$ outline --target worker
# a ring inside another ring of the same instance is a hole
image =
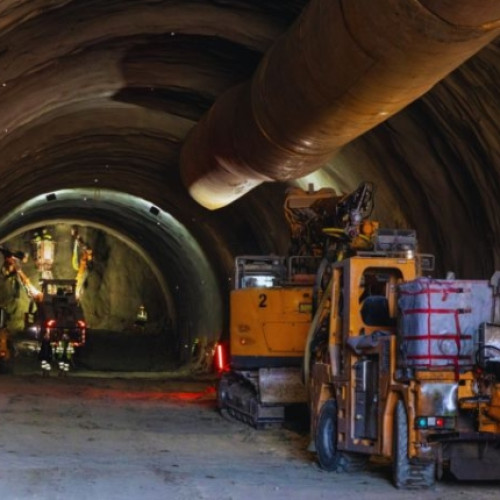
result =
[[[53,351],[52,346],[50,340],[50,335],[47,331],[43,337],[41,341],[40,349],[38,354],[38,358],[41,362],[42,374],[43,376],[47,376],[51,369],[51,364],[53,357]]]
[[[148,319],[148,314],[144,305],[140,305],[139,307],[136,315],[135,326],[139,327],[140,330],[143,331]]]
[[[63,334],[61,341],[56,344],[55,354],[59,370],[59,375],[67,375],[69,370],[74,352],[74,345],[70,342],[67,334]]]
[[[40,233],[37,231],[36,230],[33,234],[32,240],[31,240],[34,245],[36,245],[40,243],[42,239]]]

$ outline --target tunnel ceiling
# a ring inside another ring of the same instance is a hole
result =
[[[188,133],[224,91],[251,78],[266,51],[288,29],[308,2],[301,0],[140,1],[80,0],[5,0],[0,3],[0,213],[4,217],[0,237],[41,220],[73,218],[116,229],[136,244],[161,268],[161,257],[155,249],[156,233],[140,217],[124,217],[126,202],[113,209],[107,194],[130,195],[172,216],[197,243],[223,292],[235,254],[285,251],[288,237],[281,210],[286,184],[264,184],[230,206],[210,212],[191,199],[182,183],[179,171],[180,150]],[[500,44],[498,39],[478,53],[412,105],[344,148],[333,160],[298,184],[330,185],[343,192],[353,190],[361,180],[373,180],[377,186],[377,216],[385,225],[412,226],[419,231],[422,249],[437,254],[440,270],[452,269],[462,276],[487,276],[500,265],[499,218],[497,197],[500,171],[500,73]],[[62,190],[75,190],[73,200],[47,207],[42,197]],[[21,206],[42,195],[41,201],[21,215]]]

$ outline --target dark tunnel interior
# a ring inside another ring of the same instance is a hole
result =
[[[75,226],[93,251],[93,266],[85,281],[81,303],[96,350],[100,332],[132,339],[131,351],[136,361],[121,366],[111,344],[88,365],[92,369],[172,370],[193,362],[193,352],[228,334],[228,296],[231,289],[234,260],[237,255],[285,254],[291,237],[282,211],[287,187],[332,187],[339,193],[351,193],[363,180],[375,183],[376,191],[374,218],[384,227],[415,228],[421,251],[436,255],[436,277],[451,271],[462,278],[489,278],[500,265],[500,222],[498,196],[500,184],[500,40],[494,39],[412,104],[345,146],[319,169],[305,177],[284,182],[266,182],[233,203],[217,210],[207,210],[192,199],[182,181],[179,166],[181,149],[188,134],[224,91],[251,78],[267,50],[289,29],[309,2],[305,0],[256,1],[244,0],[182,1],[32,0],[23,2],[4,0],[0,6],[0,244],[11,251],[32,252],[34,233],[47,227],[56,243],[53,273],[56,278],[73,278],[71,229]],[[9,313],[9,327],[22,338],[30,299],[6,277],[0,278],[0,303]],[[148,322],[140,332],[133,326],[140,304],[148,310]],[[39,276],[31,258],[22,267],[34,284]],[[148,350],[136,347],[149,341]]]

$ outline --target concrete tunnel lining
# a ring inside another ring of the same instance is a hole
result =
[[[63,190],[51,193],[56,199],[47,202],[47,195],[41,195],[20,206],[0,221],[0,237],[4,242],[25,231],[49,224],[60,222],[101,229],[117,238],[131,248],[147,263],[157,278],[164,296],[165,307],[171,311],[180,349],[189,351],[195,338],[214,341],[219,337],[222,327],[222,309],[220,293],[214,274],[202,249],[185,227],[170,215],[144,200],[121,193],[102,190],[97,198],[92,190]],[[186,352],[178,352],[183,361],[188,359]]]
[[[498,215],[500,184],[500,39],[492,43],[405,110],[344,147],[335,158],[326,160],[308,179],[263,184],[232,205],[212,212],[199,208],[180,183],[179,154],[188,133],[208,108],[229,88],[251,78],[261,58],[314,0],[119,0],[5,0],[0,3],[0,171],[0,218],[42,193],[82,187],[95,194],[115,191],[141,198],[176,218],[197,241],[203,255],[191,259],[183,254],[183,240],[166,233],[159,249],[154,226],[137,246],[155,265],[168,293],[179,280],[173,279],[166,258],[170,253],[183,260],[176,273],[191,277],[189,296],[182,305],[201,307],[199,259],[205,259],[214,276],[215,298],[228,307],[228,272],[236,254],[285,253],[288,229],[281,215],[280,201],[288,184],[314,182],[315,188],[333,186],[339,191],[349,193],[363,180],[377,184],[376,219],[389,227],[415,227],[424,251],[437,254],[440,272],[454,270],[458,277],[487,278],[500,262],[500,219]],[[324,479],[308,466],[310,456],[296,454],[302,442],[286,439],[290,452],[303,464],[275,461],[276,453],[262,457],[263,444],[273,451],[273,442],[252,441],[256,454],[242,466],[227,467],[227,455],[242,438],[241,433],[227,440],[227,425],[220,441],[214,441],[213,429],[220,436],[219,424],[196,411],[196,427],[169,425],[183,419],[183,414],[154,399],[159,412],[149,413],[142,402],[127,400],[141,412],[114,413],[109,419],[96,420],[96,407],[83,408],[95,391],[77,391],[76,405],[60,407],[61,400],[44,397],[33,407],[32,388],[44,389],[44,380],[6,388],[6,423],[11,432],[4,448],[12,459],[5,476],[7,490],[27,492],[89,494],[90,489],[137,497],[154,490],[178,496],[184,482],[186,496],[193,496],[193,486],[216,498],[243,482],[250,497],[319,496],[327,494]],[[75,220],[135,242],[143,229],[127,205],[88,208],[69,203],[60,208]],[[499,0],[384,0],[385,6],[421,4],[438,17],[460,25]],[[39,211],[31,223],[63,220],[64,214]],[[338,0],[347,8],[381,5],[376,0]],[[80,430],[83,440],[55,439],[67,422],[67,431]],[[371,16],[366,16],[364,26],[368,48],[375,44]],[[487,497],[495,492],[468,486],[459,492]],[[7,222],[5,235],[0,220],[0,238],[23,229]],[[358,493],[374,494],[372,479],[358,487]],[[15,408],[24,395],[31,405],[21,415]],[[357,488],[350,479],[338,490],[348,495]],[[97,412],[107,415],[119,405],[107,402]],[[82,380],[76,376],[56,385],[69,386]],[[196,448],[194,459],[187,453],[186,443]],[[262,465],[258,478],[251,470],[257,462]],[[57,426],[47,428],[49,417],[57,417]],[[351,63],[350,55],[343,53],[346,71]],[[52,208],[42,197],[39,209]],[[31,472],[44,469],[43,481]],[[380,495],[402,496],[379,488]],[[469,12],[454,8],[458,5],[471,5]],[[125,429],[135,439],[123,440]],[[321,74],[313,70],[310,77],[319,79]],[[216,467],[208,474],[203,464]],[[79,452],[72,455],[67,442]],[[61,440],[61,461],[56,457]],[[33,436],[41,446],[33,449]],[[323,46],[314,55],[321,59]],[[83,473],[74,474],[76,463]],[[130,474],[131,466],[142,474]],[[431,63],[441,66],[439,56]],[[322,0],[322,7],[335,1]],[[46,468],[48,453],[52,467]]]
[[[294,21],[308,3],[302,0],[213,2],[199,10],[200,2],[188,0],[181,5],[164,0],[143,3],[58,1],[48,4],[40,0],[19,3],[8,0],[2,3],[2,31],[0,35],[0,63],[2,68],[0,133],[3,214],[43,191],[80,187],[117,190],[144,198],[172,214],[195,235],[212,266],[225,301],[228,271],[236,254],[283,251],[286,231],[279,216],[278,198],[288,183],[263,185],[229,208],[206,214],[184,191],[178,171],[179,152],[187,133],[208,106],[227,89],[251,76],[264,53]],[[498,55],[500,47],[497,40],[407,110],[347,146],[341,154],[317,172],[315,187],[334,185],[349,193],[362,180],[375,181],[381,191],[376,204],[382,208],[382,220],[416,228],[428,252],[439,254],[442,267],[470,277],[489,276],[492,261],[500,262],[499,223],[496,214],[498,183],[498,105]],[[440,197],[448,199],[447,210],[441,210]],[[417,137],[411,134],[415,127],[422,132]],[[460,220],[458,230],[452,223]]]

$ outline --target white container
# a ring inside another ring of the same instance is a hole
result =
[[[487,281],[469,280],[438,280],[427,278],[419,278],[410,282],[400,285],[398,305],[400,310],[399,334],[401,359],[403,366],[428,368],[448,366],[456,368],[474,365],[478,339],[478,331],[481,323],[493,321],[493,292]]]

